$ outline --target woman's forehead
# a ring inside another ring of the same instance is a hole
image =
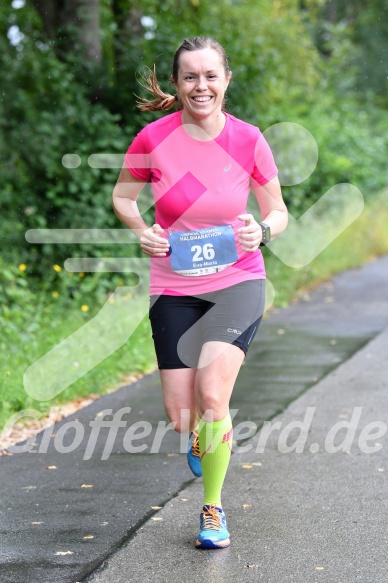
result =
[[[218,52],[211,48],[205,48],[194,51],[183,51],[180,56],[179,63],[179,69],[183,72],[194,72],[200,69],[206,71],[221,69],[223,66],[221,58]]]

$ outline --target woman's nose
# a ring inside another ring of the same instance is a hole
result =
[[[207,86],[206,78],[201,76],[197,78],[198,79],[196,88],[200,90],[206,90]]]

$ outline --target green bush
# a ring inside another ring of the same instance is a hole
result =
[[[87,96],[87,89],[73,77],[66,66],[57,60],[49,50],[42,51],[32,42],[26,42],[21,54],[7,45],[5,39],[0,37],[0,51],[8,54],[8,58],[3,58],[2,78],[3,98],[0,103],[0,155],[3,169],[0,210],[2,216],[7,216],[7,222],[3,221],[3,237],[8,241],[3,253],[9,262],[23,262],[29,265],[29,270],[40,276],[46,272],[55,260],[58,264],[69,255],[67,246],[47,244],[40,246],[28,244],[25,240],[25,233],[28,229],[41,228],[119,228],[121,224],[114,215],[111,203],[111,193],[120,169],[95,169],[88,166],[88,156],[95,153],[111,153],[124,154],[131,139],[131,126],[127,127],[125,133],[119,126],[117,116],[113,116],[100,104],[90,105]],[[73,169],[64,168],[61,158],[67,153],[76,154],[81,158],[81,166]],[[81,250],[75,249],[76,253],[98,255],[107,252],[105,248],[93,245],[84,245]]]
[[[340,183],[351,183],[360,189],[366,201],[372,201],[386,184],[386,154],[388,146],[388,112],[381,110],[370,104],[361,108],[355,100],[337,98],[333,95],[323,95],[309,111],[307,115],[300,116],[284,115],[283,121],[289,121],[301,124],[312,134],[318,144],[319,156],[317,167],[309,178],[301,184],[284,188],[283,193],[290,210],[297,216],[301,214],[334,185]]]

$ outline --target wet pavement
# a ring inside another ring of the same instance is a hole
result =
[[[326,456],[322,474],[317,460],[325,456],[280,455],[274,445],[268,448],[269,461],[251,468],[252,472],[241,477],[242,460],[252,461],[252,454],[233,454],[224,491],[224,506],[229,508],[228,518],[233,525],[234,541],[230,550],[202,555],[193,549],[201,500],[201,480],[193,480],[186,463],[180,436],[171,430],[164,431],[167,421],[162,407],[158,374],[153,374],[102,398],[36,437],[32,451],[1,458],[1,548],[0,583],[74,583],[87,580],[104,583],[126,581],[183,581],[189,577],[191,568],[210,568],[208,581],[226,581],[228,572],[236,580],[314,582],[320,580],[342,583],[346,581],[385,582],[387,578],[360,578],[350,566],[349,574],[324,579],[325,567],[293,578],[293,566],[302,560],[294,555],[292,542],[308,540],[306,523],[324,521],[323,506],[329,506],[334,485],[326,482],[324,477],[340,475],[348,484],[348,496],[353,497],[352,480],[357,481],[357,460],[366,458],[368,464],[375,464],[374,456],[358,456],[347,469],[340,466],[340,460],[349,456]],[[263,422],[283,414],[299,420],[306,398],[312,407],[319,401],[323,426],[326,419],[323,397],[330,394],[330,403],[343,398],[342,409],[352,409],[352,400],[346,378],[351,378],[358,366],[357,355],[370,353],[370,341],[388,326],[388,256],[362,267],[342,274],[285,309],[272,311],[264,320],[239,376],[230,407],[237,410],[234,423],[250,420],[260,429]],[[116,435],[106,427],[97,428],[95,424],[110,420],[118,410],[123,423]],[[375,390],[372,404],[373,415],[384,410],[383,390]],[[241,506],[251,498],[252,509],[262,505],[263,516],[242,515]],[[383,501],[382,480],[384,473],[374,475],[377,496]],[[336,393],[336,374],[346,366],[341,394]],[[376,353],[386,354],[387,336],[382,335],[377,344]],[[290,562],[290,570],[278,562],[280,549]],[[312,532],[311,537],[325,549],[324,529],[321,538]],[[378,374],[375,360],[364,357],[364,361]],[[357,396],[363,404],[368,402],[361,386]],[[313,477],[318,491],[309,500]],[[264,478],[259,480],[257,473],[266,463]],[[152,425],[151,434],[145,437],[148,422]],[[342,491],[344,508],[350,503]],[[258,434],[244,443],[251,444],[258,438]],[[341,523],[335,528],[342,532],[346,527]],[[70,451],[77,438],[80,445]],[[175,562],[174,575],[168,570]],[[253,463],[262,463],[255,454]],[[273,508],[266,497],[270,492]],[[308,513],[318,509],[317,517]],[[160,512],[152,506],[164,506]]]
[[[386,441],[388,418],[388,328],[351,358],[297,399],[272,421],[281,426],[282,434],[292,423],[304,421],[308,411],[313,411],[313,418],[305,437],[299,441],[302,446],[300,453],[280,450],[281,433],[274,431],[261,454],[259,434],[249,441],[250,451],[232,455],[223,493],[223,507],[226,512],[232,545],[224,550],[200,551],[195,549],[194,544],[198,531],[198,509],[202,496],[202,485],[200,480],[183,489],[158,512],[155,521],[148,520],[124,546],[88,579],[88,583],[125,583],[129,581],[185,583],[205,581],[211,583],[259,582],[272,583],[386,583],[388,567],[387,550],[387,491],[388,449]],[[302,434],[298,432],[288,439],[286,445],[292,448]],[[378,451],[368,454],[367,446]]]

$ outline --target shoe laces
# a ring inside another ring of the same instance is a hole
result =
[[[204,528],[207,529],[220,530],[221,524],[221,520],[219,512],[215,506],[210,505],[205,508],[202,512],[204,523]]]
[[[192,445],[192,452],[193,456],[195,456],[200,457],[199,442],[199,437],[197,433],[194,433],[194,437]]]

